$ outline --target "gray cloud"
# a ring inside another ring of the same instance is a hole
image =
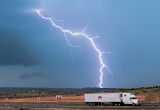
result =
[[[21,79],[25,80],[23,79],[29,79],[35,77],[37,77],[44,78],[48,76],[44,73],[42,72],[34,72],[32,73],[27,73],[20,76],[20,80]]]
[[[26,47],[22,41],[21,42],[20,36],[16,35],[13,33],[7,30],[8,31],[4,30],[0,30],[0,66],[13,65],[22,65],[27,66],[34,65],[39,63],[38,59],[34,56],[32,52],[31,53],[27,47]]]

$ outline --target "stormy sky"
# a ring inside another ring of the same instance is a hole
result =
[[[109,51],[114,53],[112,54],[103,54],[103,58],[104,62],[112,72],[114,76],[110,75],[104,68],[103,82],[102,86],[110,88],[119,87],[128,88],[160,85],[159,77],[160,77],[160,19],[160,0],[51,0],[1,0],[0,3],[0,76],[0,87],[40,87],[63,88],[73,88],[94,87],[98,87],[99,81],[99,71],[100,65],[98,55],[91,44],[82,36],[76,37],[68,35],[67,36],[72,45],[81,46],[81,49],[68,46],[63,33],[58,29],[52,26],[50,22],[43,19],[38,16],[35,10],[40,9],[43,15],[61,21],[55,21],[56,24],[66,29],[72,30],[74,32],[82,32],[85,26],[87,27],[85,33],[91,37],[99,36],[99,38],[93,40],[97,47],[102,51]]]

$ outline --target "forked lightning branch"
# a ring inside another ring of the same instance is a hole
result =
[[[104,62],[102,56],[103,53],[107,53],[103,51],[99,51],[101,50],[95,45],[93,38],[94,40],[94,37],[90,37],[90,36],[84,33],[84,29],[82,32],[74,32],[70,30],[66,29],[65,29],[62,27],[56,24],[52,18],[43,16],[41,12],[39,11],[41,10],[35,10],[39,16],[43,19],[50,21],[50,22],[52,25],[54,27],[58,29],[63,33],[65,34],[63,35],[69,34],[74,37],[78,36],[81,37],[85,37],[88,42],[89,43],[90,43],[96,52],[97,52],[99,61],[100,63],[99,75],[100,74],[99,80],[100,80],[98,85],[99,85],[100,88],[102,88],[103,78],[103,69],[106,68],[109,73],[112,74],[112,73],[108,67]],[[68,45],[72,47],[75,47],[69,43],[71,42],[67,42],[70,41],[65,37],[66,40]]]

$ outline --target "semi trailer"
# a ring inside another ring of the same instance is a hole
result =
[[[88,94],[84,94],[85,99],[85,103],[92,105],[97,105],[107,103],[113,103],[111,104],[119,106],[122,105],[134,105],[132,106],[138,105],[140,106],[141,105],[141,101],[137,99],[135,95],[131,93],[86,93]]]

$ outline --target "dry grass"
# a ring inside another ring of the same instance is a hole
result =
[[[74,95],[70,96],[66,95],[68,96],[63,96],[62,99],[63,102],[84,102],[84,96],[72,96]],[[37,102],[37,98],[35,97],[29,97],[27,98],[15,98],[9,99],[9,102]],[[140,95],[136,95],[138,99],[142,100],[140,101],[146,102],[148,100],[153,98],[154,97],[152,94],[152,98],[150,95],[146,94],[142,95],[143,94]],[[56,98],[54,97],[41,97],[40,102],[56,102]],[[0,99],[0,102],[4,102],[4,99]]]
[[[63,96],[62,99],[63,102],[84,102],[84,96]],[[37,102],[37,98],[35,97],[30,97],[32,98],[29,97],[27,98],[15,98],[9,99],[9,102]],[[56,98],[54,97],[41,97],[40,100],[40,102],[56,102]],[[4,102],[5,100],[4,99],[0,99],[0,102]]]

